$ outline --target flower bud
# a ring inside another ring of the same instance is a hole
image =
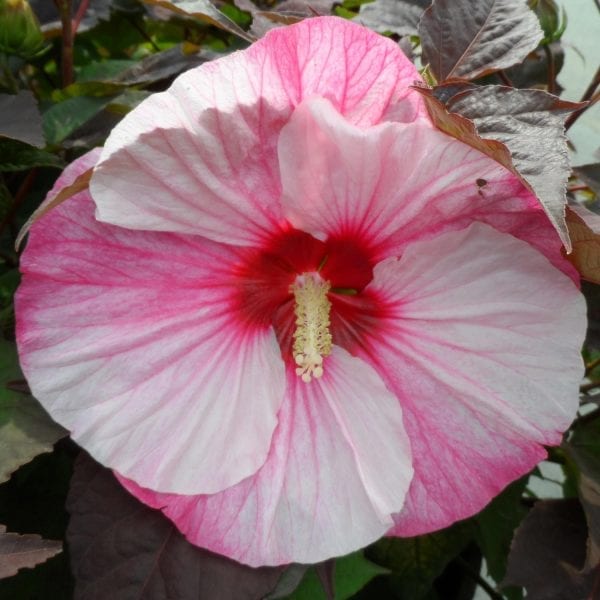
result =
[[[537,15],[544,34],[543,44],[549,44],[561,38],[566,26],[566,17],[564,9],[560,10],[555,0],[536,0],[530,2],[530,6]]]
[[[25,58],[31,58],[40,52],[44,45],[44,38],[40,28],[40,24],[27,0],[0,0],[0,52]]]

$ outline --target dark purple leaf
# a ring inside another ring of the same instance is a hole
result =
[[[268,31],[277,26],[293,24],[305,18],[331,14],[332,9],[337,0],[286,0],[273,6],[271,10],[264,10],[251,0],[236,0],[235,3],[238,8],[251,14],[253,19],[250,31],[255,37],[260,38]]]
[[[554,79],[560,73],[564,65],[565,53],[563,48],[560,42],[554,42],[545,46],[541,46],[530,53],[523,62],[510,68],[505,70],[505,74],[510,81],[513,87],[524,88],[542,89],[548,86],[549,68],[553,71]],[[557,81],[554,81],[555,94],[559,96],[563,89]],[[553,63],[552,67],[548,64],[550,56]]]
[[[526,587],[528,600],[568,600],[592,598],[591,593],[596,583],[598,568],[583,570],[586,558],[587,528],[585,516],[580,503],[577,499],[539,501],[530,512],[516,532],[508,559],[507,574],[503,584],[507,586],[515,585]]]
[[[583,280],[581,283],[581,290],[585,298],[587,306],[587,312],[588,324],[585,342],[585,347],[591,350],[600,350],[600,285]],[[591,399],[600,401],[600,396],[588,396],[588,401]]]
[[[400,36],[417,35],[419,22],[426,8],[431,4],[431,0],[376,0],[373,2],[361,5],[359,13],[355,20],[365,26],[382,33],[391,32]]]
[[[131,67],[123,71],[117,76],[109,80],[109,83],[128,85],[145,85],[173,77],[186,70],[224,55],[207,49],[199,49],[190,45],[181,44],[170,49],[153,54],[141,60]]]
[[[5,525],[0,525],[0,579],[16,575],[19,570],[23,568],[32,568],[41,563],[58,554],[62,551],[62,543],[59,541],[42,539],[39,535],[33,534],[22,535],[15,533],[7,533]]]
[[[15,95],[0,94],[0,137],[6,137],[26,143],[39,148],[43,147],[45,143],[42,126],[42,119],[34,95],[29,91],[22,91]]]
[[[582,471],[580,478],[579,488],[580,500],[583,506],[589,531],[587,551],[586,567],[592,568],[600,564],[600,488],[599,473],[597,472],[592,476]]]
[[[289,13],[307,17],[330,14],[334,5],[339,2],[337,0],[285,0],[276,5],[273,10],[275,12],[284,14]]]
[[[141,0],[146,4],[163,8],[177,15],[201,21],[233,34],[249,42],[255,41],[254,37],[243,30],[237,24],[222,13],[208,0]]]
[[[175,598],[179,600],[255,600],[265,597],[276,588],[285,567],[254,569],[194,546],[185,540],[171,522],[158,511],[148,508],[126,492],[111,473],[82,453],[77,460],[67,504],[71,519],[67,533],[74,577],[76,581],[75,596],[78,600],[96,599],[126,600],[133,598],[156,599]]]
[[[525,0],[435,0],[424,14],[419,27],[423,52],[423,63],[429,65],[430,70],[439,82],[451,79],[474,79],[497,70],[506,68],[523,61],[528,54],[537,47],[543,36],[537,17],[528,7]]]
[[[78,27],[77,32],[82,33],[91,29],[98,25],[102,21],[109,21],[111,16],[111,11],[119,11],[129,13],[139,12],[144,9],[134,0],[89,0],[83,17]],[[50,37],[58,37],[61,33],[61,24],[58,11],[55,2],[46,0],[30,0],[30,3],[36,15],[43,27],[42,28],[46,35]],[[84,0],[74,0],[71,13],[76,14],[80,6]]]
[[[564,131],[564,122],[569,113],[581,107],[581,104],[564,101],[541,90],[522,90],[501,86],[466,87],[462,92],[455,85],[443,86],[429,90],[417,88],[425,95],[433,120],[441,129],[487,154],[502,164],[520,178],[526,186],[536,195],[559,234],[567,250],[571,250],[565,218],[566,185],[570,172],[566,137]],[[453,94],[445,93],[449,88]]]

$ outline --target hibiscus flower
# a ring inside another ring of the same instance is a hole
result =
[[[115,128],[103,149],[86,154],[66,169],[49,195],[50,199],[89,167],[96,167],[89,187],[35,222],[22,261],[23,281],[17,296],[17,336],[23,368],[35,396],[95,459],[114,470],[130,492],[149,505],[161,509],[193,543],[251,565],[314,562],[353,551],[385,535],[420,535],[476,513],[497,493],[547,455],[543,445],[559,443],[577,408],[585,311],[574,271],[561,254],[560,241],[536,199],[502,165],[435,129],[412,85],[419,75],[394,42],[338,18],[317,18],[272,31],[248,49],[183,73],[166,92],[148,97]]]

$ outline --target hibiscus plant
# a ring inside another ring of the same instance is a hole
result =
[[[600,6],[596,0],[221,0],[0,0],[0,597],[38,599],[293,599],[583,600],[600,598],[600,338],[598,331],[600,268],[600,72],[592,38],[600,36]]]

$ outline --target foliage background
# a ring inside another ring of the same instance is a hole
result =
[[[506,599],[559,600],[600,599],[600,395],[600,242],[589,213],[569,211],[567,221],[575,250],[572,259],[581,271],[590,309],[590,329],[584,355],[588,368],[582,387],[580,415],[564,440],[532,474],[514,483],[478,515],[441,532],[410,539],[385,539],[360,552],[315,566],[251,569],[189,545],[162,515],[143,506],[121,489],[110,473],[89,459],[47,416],[30,395],[17,365],[12,297],[19,281],[16,236],[53,184],[62,167],[93,146],[101,145],[112,127],[147,95],[166,88],[181,71],[241,48],[269,28],[317,14],[333,14],[354,19],[394,38],[422,64],[451,49],[435,48],[423,54],[420,39],[427,28],[417,25],[428,0],[343,0],[266,0],[211,3],[206,0],[31,0],[0,0],[0,524],[0,584],[0,597],[21,599],[120,598],[230,599],[287,598],[306,600],[329,598],[432,600]],[[545,33],[543,41],[514,54],[513,66],[467,77],[478,85],[511,85],[553,92],[565,100],[587,100],[590,105],[569,108],[552,101],[544,107],[537,96],[522,96],[552,140],[564,145],[562,131],[565,118],[576,170],[565,168],[558,176],[569,180],[568,202],[599,212],[600,146],[599,60],[600,6],[596,0],[529,0],[530,8],[517,0],[506,0],[517,12],[534,10]],[[566,200],[555,184],[543,189],[532,178],[531,183],[549,213]],[[518,148],[541,173],[544,158],[516,139],[495,135],[512,151]],[[438,103],[438,126],[445,128],[457,125],[448,111],[452,97]],[[458,38],[471,35],[457,19],[446,24]],[[444,83],[434,68],[426,72],[430,83]],[[482,115],[466,110],[465,114],[480,128]],[[492,89],[497,114],[506,108]],[[432,90],[429,101],[440,99],[443,85]],[[455,0],[455,6],[469,7],[473,0]],[[473,144],[473,134],[457,133]]]

